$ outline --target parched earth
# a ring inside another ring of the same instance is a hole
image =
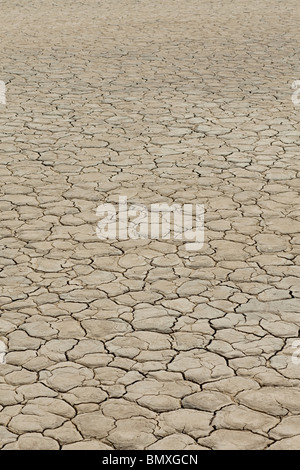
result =
[[[0,176],[1,180],[0,283],[0,339],[7,344],[6,364],[0,364],[0,448],[10,449],[300,449],[300,366],[295,345],[300,325],[300,285],[299,108],[292,101],[292,83],[299,78],[299,0],[163,0],[56,0],[0,1],[1,61],[0,79],[7,83],[6,105],[0,105]],[[98,240],[96,207],[103,202],[116,203],[121,194],[131,203],[197,203],[205,206],[205,244],[199,252],[188,252],[181,240]]]

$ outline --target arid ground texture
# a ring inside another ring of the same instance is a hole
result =
[[[6,104],[0,104],[0,339],[6,346],[6,363],[0,363],[0,449],[98,449],[180,449],[300,449],[300,302],[300,182],[299,109],[292,84],[300,78],[299,55],[300,23],[299,0],[63,0],[2,0],[0,7],[0,80],[6,84]],[[116,204],[120,196],[127,196],[129,204],[202,204],[205,209],[204,245],[199,251],[188,251],[180,239],[98,239],[96,207],[106,202]]]

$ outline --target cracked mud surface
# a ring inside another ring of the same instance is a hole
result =
[[[299,112],[291,102],[291,83],[299,78],[299,1],[260,0],[180,1],[112,0],[108,2],[69,0],[59,2],[2,0],[1,5],[1,79],[7,84],[7,106],[0,105],[1,240],[0,245],[0,339],[7,344],[6,364],[0,364],[0,448],[7,449],[300,449],[300,365],[292,364],[293,342],[299,336],[300,316]],[[97,206],[103,202],[116,202],[121,194],[132,203],[197,203],[205,205],[205,244],[201,252],[187,252],[180,241],[143,240],[99,241],[95,234]]]

